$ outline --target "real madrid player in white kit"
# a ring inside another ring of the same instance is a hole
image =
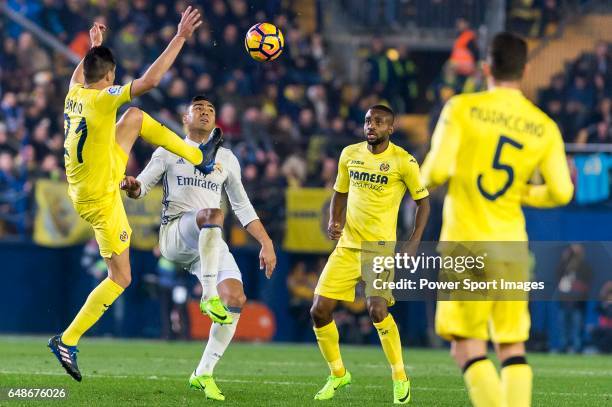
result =
[[[215,171],[205,176],[191,164],[180,157],[160,147],[155,151],[148,165],[136,178],[128,176],[122,181],[121,188],[127,191],[129,197],[137,199],[147,194],[161,179],[164,191],[159,243],[162,255],[169,260],[185,266],[201,281],[203,292],[200,309],[213,320],[208,341],[199,365],[190,377],[189,383],[192,388],[203,390],[207,398],[224,401],[224,396],[215,383],[212,376],[214,367],[228,346],[235,332],[242,306],[246,301],[240,271],[222,236],[223,214],[220,208],[222,189],[226,191],[233,211],[246,230],[261,244],[260,259],[260,268],[265,268],[266,275],[269,279],[276,265],[276,257],[272,242],[249,200],[241,181],[241,170],[238,160],[230,150],[220,146],[215,157]],[[221,131],[215,125],[215,107],[204,97],[198,96],[193,99],[183,120],[188,132],[186,142],[196,146],[206,141],[211,133]]]

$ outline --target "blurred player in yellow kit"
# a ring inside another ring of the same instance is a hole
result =
[[[315,396],[315,400],[330,400],[338,389],[351,383],[351,374],[344,367],[339,350],[339,334],[332,314],[339,300],[352,302],[355,298],[355,287],[362,279],[367,280],[366,276],[362,275],[361,256],[363,242],[391,242],[396,240],[397,217],[400,204],[407,189],[417,204],[417,211],[414,230],[406,249],[413,255],[420,242],[429,214],[428,191],[421,185],[418,162],[408,153],[388,140],[394,129],[394,112],[384,105],[376,105],[369,109],[365,117],[364,130],[366,141],[348,146],[343,150],[339,160],[337,177],[331,202],[328,232],[330,239],[339,240],[318,281],[311,311],[315,334],[322,354],[332,372],[324,386]],[[382,347],[392,371],[394,403],[403,405],[411,400],[410,384],[404,368],[401,343],[398,328],[387,307],[395,302],[389,292],[376,291],[371,284],[366,284],[366,301],[369,314],[378,332]]]
[[[548,207],[565,205],[572,199],[573,191],[562,138],[556,123],[521,94],[520,82],[525,72],[527,57],[527,46],[524,40],[510,33],[499,33],[493,38],[484,69],[488,82],[488,91],[454,96],[445,106],[433,135],[431,149],[422,166],[422,176],[427,187],[432,188],[448,182],[448,191],[444,202],[442,231],[440,241],[449,242],[479,241],[483,242],[528,241],[521,206]],[[527,363],[524,343],[529,337],[530,319],[527,301],[438,301],[436,315],[436,333],[451,342],[451,354],[462,371],[472,403],[477,407],[490,406],[524,407],[531,405],[532,371]],[[486,263],[497,273],[526,274],[527,262],[504,259],[504,261]],[[501,376],[487,356],[487,343],[489,339],[493,342],[501,367]],[[528,183],[537,170],[544,177],[545,185],[532,185]]]
[[[108,265],[108,277],[94,289],[73,321],[63,334],[52,337],[49,341],[49,346],[66,371],[77,381],[82,380],[76,359],[78,340],[103,314],[130,283],[131,277],[129,251],[131,231],[120,195],[119,184],[123,178],[130,151],[138,136],[155,145],[159,145],[191,162],[196,168],[205,174],[210,173],[214,166],[214,156],[221,140],[215,139],[197,147],[187,144],[178,136],[137,108],[130,107],[116,124],[117,108],[154,88],[172,65],[183,45],[201,23],[199,12],[189,6],[182,15],[176,35],[165,50],[142,76],[124,86],[114,86],[116,64],[111,50],[101,45],[106,26],[95,23],[90,32],[92,47],[73,73],[65,103],[64,115],[65,137],[65,163],[69,195],[78,214],[92,225],[102,256]]]

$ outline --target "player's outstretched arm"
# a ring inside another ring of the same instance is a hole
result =
[[[344,226],[347,202],[348,198],[348,193],[342,193],[335,190],[331,200],[330,209],[330,219],[328,225],[328,237],[332,240],[339,240],[342,234],[342,230]]]
[[[141,77],[133,81],[131,88],[131,96],[136,97],[141,95],[156,87],[159,83],[164,75],[171,67],[187,39],[191,37],[193,33],[202,23],[200,14],[198,10],[189,6],[182,14],[175,37],[172,39],[164,51]]]
[[[95,22],[89,32],[90,36],[90,43],[92,48],[101,45],[103,41],[103,34],[106,30],[106,26],[99,23]],[[70,88],[77,84],[82,84],[85,82],[83,66],[83,60],[81,60],[77,66],[71,78],[69,86]]]

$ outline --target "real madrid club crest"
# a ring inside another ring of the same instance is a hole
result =
[[[390,165],[386,162],[384,162],[380,164],[380,170],[384,172],[385,172],[389,171],[390,167]]]

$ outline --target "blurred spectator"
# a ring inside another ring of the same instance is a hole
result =
[[[314,295],[314,290],[318,280],[318,273],[312,270],[307,269],[306,262],[302,261],[298,261],[294,265],[287,278],[287,286],[290,294],[289,305],[289,312],[295,320],[295,332],[292,340],[299,342],[309,342],[312,338],[312,324],[310,316],[310,309]]]
[[[121,28],[118,35],[113,43],[113,51],[119,67],[127,72],[134,74],[140,69],[143,63],[143,50],[141,45],[137,26],[135,22],[129,22],[128,24]]]
[[[17,59],[19,66],[26,69],[30,75],[43,70],[49,70],[51,67],[51,60],[49,56],[37,43],[30,32],[23,32],[19,37],[17,47]]]
[[[583,343],[583,335],[586,305],[592,277],[592,272],[585,259],[584,247],[580,244],[571,244],[564,250],[557,273],[558,283],[557,288],[559,304],[559,351],[564,352],[577,353],[582,351]]]
[[[597,324],[591,333],[592,340],[593,344],[599,352],[606,353],[612,353],[612,281],[608,281],[602,288],[600,294],[600,301],[597,307],[598,317]]]
[[[452,67],[460,78],[465,78],[472,74],[475,70],[479,55],[476,34],[470,27],[469,22],[463,18],[459,18],[456,23],[457,35],[451,52],[450,61]]]
[[[540,4],[540,17],[538,33],[538,37],[544,37],[548,32],[551,25],[557,25],[560,21],[561,17],[560,12],[560,6],[558,0],[541,0]]]
[[[281,170],[283,175],[287,178],[287,182],[289,187],[298,187],[303,185],[306,179],[307,173],[307,165],[302,155],[296,152],[289,156],[283,164]]]
[[[600,75],[604,78],[610,78],[612,75],[612,54],[610,50],[609,44],[603,41],[598,41],[595,48],[595,52],[593,56],[589,59],[590,65],[590,72],[592,76]]]
[[[581,144],[604,143],[612,143],[612,123],[605,121],[601,121],[585,128],[580,131],[575,141],[576,143]]]

